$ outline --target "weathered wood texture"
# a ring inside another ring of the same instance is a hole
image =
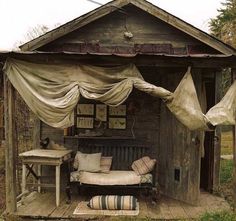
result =
[[[197,204],[199,195],[200,169],[200,143],[199,145],[200,134],[197,132],[192,132],[178,122],[166,107],[163,103],[161,106],[160,135],[160,151],[159,156],[160,160],[159,175],[159,182],[163,189],[165,194],[176,199],[177,199],[194,204]],[[162,79],[163,84],[167,89],[174,90],[185,72],[178,70],[172,70],[174,71],[165,74]],[[198,80],[197,85],[201,83]],[[194,70],[192,72],[194,75]]]
[[[40,144],[40,140],[41,126],[41,121],[35,116],[34,117],[33,133],[33,149],[35,149],[39,148]]]
[[[143,199],[139,197],[138,198],[140,209],[139,215],[136,217],[137,219],[164,220],[195,219],[202,215],[206,212],[230,211],[230,207],[228,203],[222,198],[215,196],[205,192],[200,193],[200,202],[199,206],[192,206],[166,197],[162,197],[156,205],[152,205],[149,199]],[[75,193],[72,197],[72,201],[71,204],[66,204],[66,197],[64,193],[62,193],[61,202],[60,206],[56,207],[54,202],[55,198],[54,193],[49,193],[39,194],[35,193],[34,196],[28,197],[25,199],[25,203],[23,205],[19,205],[18,210],[16,214],[22,218],[26,217],[31,218],[40,218],[44,220],[51,219],[59,219],[88,220],[92,219],[99,220],[103,220],[103,218],[98,216],[77,216],[73,215],[74,210],[80,201],[88,201],[90,197],[79,196]],[[119,220],[120,217],[115,218],[114,216],[104,218],[104,220]]]
[[[21,46],[21,49],[25,51],[28,50],[34,50],[39,48],[42,46],[70,33],[95,21],[115,11],[117,11],[122,14],[126,16],[125,19],[131,16],[128,10],[127,12],[127,7],[136,7],[150,15],[151,15],[163,21],[167,24],[174,27],[179,30],[197,39],[214,48],[220,52],[226,54],[232,54],[236,51],[234,49],[226,45],[222,42],[212,37],[206,33],[198,29],[178,18],[159,8],[144,0],[115,0],[98,8],[63,25],[49,32],[44,35],[37,38]],[[136,15],[137,20],[139,19],[138,14]]]
[[[3,74],[0,70],[0,148],[1,146],[2,141],[4,138],[4,87],[3,78]]]
[[[5,127],[5,137],[6,141],[5,156],[6,186],[6,211],[10,213],[11,213],[15,212],[16,208],[16,155],[17,151],[16,150],[15,124],[15,120],[14,113],[15,115],[14,96],[14,91],[13,87],[8,79],[6,75],[4,75],[4,99]]]
[[[214,137],[214,151],[213,170],[213,183],[212,188],[213,190],[217,190],[219,186],[220,182],[220,164],[221,146],[221,126],[217,126],[215,130]],[[222,98],[222,90],[223,92],[222,83],[222,72],[218,71],[216,72],[215,73],[215,104],[217,104]]]
[[[234,209],[236,212],[236,126],[233,126],[232,130],[233,134],[233,157],[234,165],[233,180],[233,184],[232,186],[233,190],[233,195]],[[236,69],[232,69],[231,71],[232,77],[232,81],[235,81],[236,79]]]
[[[93,53],[99,52],[127,54],[131,54],[139,52],[148,53],[184,54],[220,54],[214,49],[185,33],[138,8],[134,6],[125,6],[124,9],[127,15],[118,11],[109,14],[89,24],[42,47],[40,50],[47,51],[61,51],[88,52]],[[124,31],[130,31],[133,35],[133,39],[128,39],[124,37]]]

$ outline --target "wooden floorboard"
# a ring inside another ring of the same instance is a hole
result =
[[[62,194],[60,205],[57,207],[55,207],[55,208],[50,215],[50,217],[55,218],[59,218],[63,217],[66,212],[70,206],[70,204],[67,204],[66,201],[66,196]]]
[[[43,217],[49,217],[50,213],[55,209],[55,197],[53,193],[46,193],[40,194],[36,193],[36,199],[33,198],[35,197],[30,196],[30,197],[25,198],[24,202],[26,202],[24,204],[18,207],[17,211],[17,215],[24,216]],[[31,202],[31,197],[32,197],[32,201]]]
[[[139,198],[140,213],[136,218],[144,219],[145,218],[151,218],[157,220],[186,219],[197,218],[206,212],[227,210],[231,210],[229,204],[222,198],[212,195],[208,193],[201,193],[199,204],[198,206],[194,206],[175,200],[162,196],[159,202],[156,204],[151,203],[148,198]],[[66,204],[66,199],[65,194],[62,193],[61,197],[60,206],[58,207],[55,206],[55,193],[51,192],[52,193],[45,193],[41,194],[37,193],[29,198],[24,200],[25,204],[18,205],[18,210],[16,214],[22,217],[38,218],[63,219],[70,219],[81,220],[90,218],[102,220],[100,216],[77,216],[73,215],[74,210],[80,201],[89,200],[83,197],[77,195],[72,198],[71,204]],[[106,217],[106,220],[109,220],[109,217]],[[112,216],[110,219],[112,220]]]

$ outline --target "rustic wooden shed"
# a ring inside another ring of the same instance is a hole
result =
[[[235,49],[229,46],[178,18],[144,0],[115,0],[67,23],[21,46],[22,53],[14,53],[2,54],[3,59],[10,57],[35,62],[58,62],[62,60],[74,63],[80,62],[97,66],[108,67],[132,63],[137,67],[146,81],[155,85],[161,86],[171,91],[175,90],[186,71],[188,66],[191,66],[192,74],[200,103],[204,113],[222,98],[221,90],[222,68],[231,67],[233,77],[235,78]],[[103,132],[103,136],[95,137],[86,136],[87,131],[83,129],[78,129],[78,124],[65,131],[53,128],[38,119],[34,124],[34,146],[39,148],[39,140],[48,136],[56,142],[76,151],[79,147],[86,151],[86,148],[92,148],[96,151],[101,146],[108,146],[118,152],[115,156],[133,154],[134,148],[123,150],[123,147],[138,145],[149,147],[149,155],[155,157],[159,163],[156,175],[162,194],[171,198],[192,204],[198,204],[202,190],[212,193],[219,183],[220,149],[220,127],[216,127],[215,131],[205,132],[203,137],[201,131],[191,131],[181,124],[170,112],[162,101],[136,90],[135,89],[125,103],[127,109],[126,122],[126,127],[122,130],[106,127]],[[11,212],[15,210],[14,179],[14,150],[12,128],[11,85],[6,91],[8,106],[6,113],[6,136],[8,148],[6,162],[9,167],[7,171],[7,209]],[[119,167],[127,167],[128,161],[121,166],[121,159],[116,158],[113,163]],[[93,101],[82,99],[80,103],[97,104]],[[136,110],[129,113],[128,108],[134,104]],[[89,132],[95,132],[94,128],[89,128]],[[204,149],[200,147],[203,141]]]

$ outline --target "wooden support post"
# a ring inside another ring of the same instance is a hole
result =
[[[15,212],[16,210],[16,164],[15,133],[15,117],[14,112],[15,114],[14,95],[14,89],[12,85],[6,75],[4,75],[4,105],[5,111],[4,109],[5,117],[5,137],[6,141],[5,150],[5,158],[6,180],[6,212],[11,214]]]
[[[221,126],[217,126],[214,133],[214,151],[213,170],[213,185],[212,187],[213,191],[218,189],[220,182],[220,164],[221,146]],[[222,84],[222,72],[218,70],[215,73],[215,103],[217,104],[222,98],[222,89],[223,91]]]
[[[26,166],[24,163],[22,166],[22,184],[21,189],[22,187],[22,192],[23,194],[26,190],[26,179],[27,177],[26,172],[27,168],[26,170]]]
[[[56,206],[58,207],[60,203],[60,165],[57,165],[56,168]]]
[[[37,173],[38,179],[37,183],[39,184],[38,188],[38,192],[41,193],[41,188],[40,183],[41,185],[41,177],[42,173],[41,169],[42,171],[42,167],[39,163],[37,166],[37,171],[38,169]]]
[[[233,126],[233,153],[234,168],[233,171],[233,188],[232,192],[233,192],[234,210],[236,210],[236,126]],[[236,81],[236,70],[234,67],[231,72],[232,76],[232,83],[235,79]]]

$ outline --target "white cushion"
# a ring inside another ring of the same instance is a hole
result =
[[[102,171],[101,170],[100,164],[101,158],[101,153],[88,154],[82,153],[78,151],[77,155],[78,161],[78,171],[98,172]]]

